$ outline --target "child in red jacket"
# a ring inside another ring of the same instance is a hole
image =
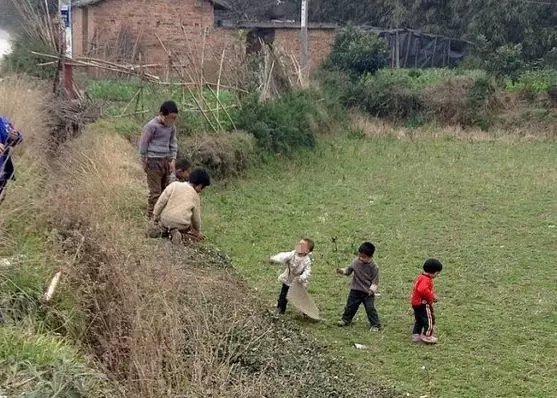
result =
[[[438,339],[433,335],[434,331],[435,319],[433,309],[433,302],[438,301],[433,290],[433,280],[442,270],[442,263],[435,259],[429,259],[424,262],[423,268],[424,272],[419,276],[414,283],[411,299],[411,304],[413,308],[415,317],[415,322],[412,334],[412,341],[417,342],[422,342],[430,344],[435,344]]]

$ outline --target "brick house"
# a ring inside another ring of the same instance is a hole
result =
[[[239,22],[226,19],[231,7],[223,0],[75,0],[73,4],[72,20],[73,52],[74,56],[93,56],[116,59],[137,61],[140,56],[142,63],[163,65],[169,62],[167,50],[175,54],[186,53],[189,60],[195,59],[198,65],[202,64],[207,75],[214,74],[218,68],[223,50],[226,50],[227,58],[233,53],[238,55],[250,50],[254,38],[258,38],[294,57],[299,58],[300,48],[299,23],[293,21]],[[315,69],[329,53],[333,40],[336,26],[323,24],[309,24],[310,68]]]

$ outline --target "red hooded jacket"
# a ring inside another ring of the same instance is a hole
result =
[[[414,284],[411,299],[411,306],[418,306],[426,303],[432,305],[435,298],[435,295],[433,289],[433,280],[432,276],[425,273],[419,275]]]

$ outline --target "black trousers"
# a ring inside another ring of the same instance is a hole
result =
[[[418,306],[413,306],[414,313],[415,319],[415,323],[413,329],[413,334],[423,334],[428,337],[432,335],[434,331],[435,319],[433,308],[430,304],[422,304]]]
[[[282,314],[286,311],[287,302],[287,295],[289,288],[289,286],[283,283],[281,291],[278,299],[277,306],[278,312]]]
[[[342,315],[342,320],[347,323],[351,323],[361,303],[363,303],[369,322],[371,327],[376,327],[380,328],[380,322],[378,314],[374,306],[374,295],[364,292],[356,290],[350,290],[343,316]]]

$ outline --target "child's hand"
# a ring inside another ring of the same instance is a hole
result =
[[[340,275],[344,275],[344,270],[340,268],[336,268],[336,273]]]
[[[12,129],[11,131],[10,129],[9,136],[10,140],[16,140],[18,137],[18,131],[14,129]]]
[[[5,148],[4,144],[0,143],[0,153],[3,153]]]
[[[438,300],[437,296],[434,296],[433,301],[434,303],[438,302]]]

